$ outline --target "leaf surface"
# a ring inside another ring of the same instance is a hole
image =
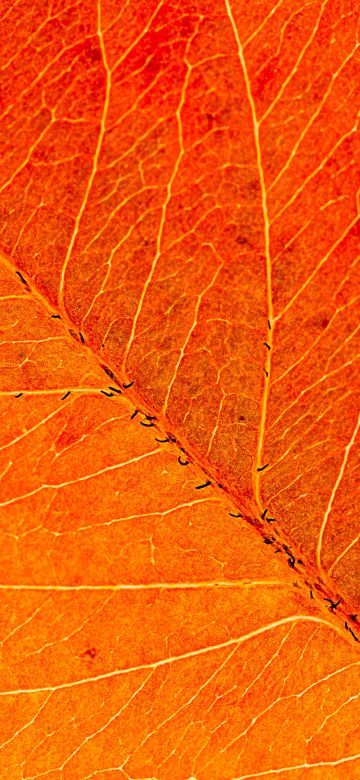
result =
[[[216,780],[257,777],[357,778],[359,774],[359,537],[357,480],[359,409],[359,253],[358,15],[352,4],[326,3],[174,3],[30,4],[26,0],[3,10],[0,191],[1,231],[1,581],[1,778],[61,780],[136,778]]]

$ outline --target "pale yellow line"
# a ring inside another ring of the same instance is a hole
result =
[[[331,512],[334,500],[344,474],[347,462],[351,449],[355,441],[360,424],[360,414],[359,416],[351,438],[345,449],[344,455],[340,470],[331,494],[320,530],[317,546],[316,556],[318,568],[323,577],[325,576],[322,565],[321,558],[322,545],[328,519]]]
[[[126,461],[103,468],[99,471],[82,476],[66,482],[55,484],[50,483],[42,485],[29,492],[12,498],[6,501],[0,503],[0,507],[12,505],[13,504],[37,494],[45,490],[52,490],[57,491],[63,488],[99,477],[116,470],[139,462],[154,455],[157,455],[162,451],[158,448]]]
[[[294,64],[292,69],[288,75],[284,80],[274,100],[269,106],[261,118],[260,122],[262,123],[269,115],[273,110],[283,95],[290,82],[298,72],[301,64],[318,31],[321,20],[325,9],[327,5],[328,0],[323,0],[318,16],[314,25],[313,25],[311,33],[306,42],[302,48],[298,57]]]
[[[330,567],[328,571],[328,575],[331,576],[334,570],[342,559],[347,555],[351,548],[359,542],[360,538],[360,534],[358,534],[337,557],[333,562]]]
[[[128,342],[125,350],[123,368],[126,374],[126,362],[132,345],[134,340],[137,326],[147,292],[154,276],[158,262],[161,255],[162,248],[161,247],[169,202],[171,201],[173,184],[177,176],[181,161],[184,155],[182,124],[181,114],[185,101],[185,97],[188,83],[191,71],[191,65],[187,61],[187,69],[176,114],[178,129],[179,152],[166,188],[166,196],[163,203],[159,228],[157,236],[157,244],[156,253],[154,258],[147,278],[144,284],[142,292],[133,321],[132,327]]]
[[[320,767],[333,767],[360,759],[360,753],[331,761],[320,761],[312,763],[295,764],[287,767],[281,767],[277,769],[272,769],[270,768],[266,770],[244,775],[234,777],[234,780],[256,780],[256,778],[266,777],[269,780],[270,776],[278,776],[283,773],[290,772],[297,773],[302,770],[303,777],[308,777],[308,771]],[[297,778],[301,776],[297,774]]]
[[[252,93],[242,46],[239,37],[229,0],[225,0],[225,3],[238,48],[238,53],[243,71],[248,101],[250,106],[254,129],[254,137],[256,149],[258,170],[262,196],[262,206],[264,221],[264,230],[267,286],[267,295],[268,317],[272,329],[266,334],[266,341],[272,349],[273,343],[273,330],[274,326],[273,315],[271,273],[270,236],[270,228],[267,205],[266,191],[259,136],[259,124],[257,118],[255,105]],[[255,469],[262,466],[262,457],[264,442],[270,379],[271,357],[271,350],[266,350],[266,363],[265,367],[269,377],[264,383],[264,388],[262,400],[256,461],[254,465],[253,478],[255,498],[259,507],[263,506],[260,495],[260,474]]]
[[[293,588],[293,582],[286,583],[281,580],[267,580],[249,581],[245,580],[219,581],[213,581],[183,582],[178,583],[164,582],[158,582],[143,584],[92,585],[78,585],[74,586],[50,585],[0,585],[0,590],[7,591],[74,592],[92,591],[90,592],[119,591],[168,590],[205,589],[223,588],[227,589],[236,588],[241,588],[248,589],[262,586],[266,587]]]
[[[316,109],[312,115],[309,121],[305,126],[298,137],[286,162],[270,185],[269,190],[274,188],[289,168],[299,149],[300,145],[318,117],[330,94],[336,80],[356,52],[360,44],[356,43],[354,47],[344,60],[340,67],[338,69],[332,76],[328,86]]]
[[[197,300],[193,317],[193,321],[188,333],[188,335],[179,351],[179,356],[173,372],[172,378],[169,382],[167,391],[162,408],[162,415],[165,417],[170,396],[181,366],[185,356],[187,347],[190,342],[194,332],[198,323],[198,315],[203,299],[206,295],[214,286],[218,275],[224,264],[220,264],[217,268],[212,278],[206,288],[197,296]]]
[[[272,8],[268,15],[264,17],[261,23],[258,28],[256,28],[245,42],[243,48],[246,48],[255,37],[259,35],[259,34],[267,23],[275,13],[282,4],[283,6],[283,0],[278,0],[277,4]]]
[[[106,73],[106,87],[104,105],[102,114],[99,134],[91,173],[89,177],[84,197],[76,218],[75,224],[61,273],[59,291],[59,303],[63,305],[65,276],[75,241],[79,231],[80,222],[86,207],[95,176],[97,171],[99,158],[106,128],[106,120],[110,101],[111,79],[111,72],[108,66],[101,25],[101,5],[100,0],[98,0],[98,27],[97,32],[99,39],[101,52]]]
[[[318,625],[323,625],[327,628],[333,630],[343,638],[342,630],[324,619],[307,615],[293,615],[278,620],[254,630],[243,636],[231,639],[225,642],[205,647],[150,663],[145,663],[130,667],[119,669],[92,677],[72,681],[57,685],[40,686],[36,688],[23,688],[6,691],[0,691],[0,696],[12,696],[22,694],[31,694],[46,691],[51,691],[69,689],[74,688],[78,686],[96,682],[111,678],[115,678],[121,675],[144,671],[153,668],[159,668],[164,666],[168,666],[179,661],[183,661],[214,652],[236,645],[240,645],[268,632],[280,628],[285,625],[298,622],[312,622]]]
[[[38,422],[33,426],[29,428],[19,435],[0,447],[0,452],[15,445],[15,444],[35,431],[38,430],[44,425],[51,419],[60,413],[63,407],[59,406],[50,414]],[[0,393],[0,397],[7,394]],[[14,397],[14,393],[10,394]]]
[[[41,143],[45,136],[48,132],[51,126],[54,121],[54,116],[52,111],[51,120],[47,124],[43,131],[42,131],[34,144],[30,148],[27,154],[20,164],[13,172],[9,178],[4,182],[0,189],[0,192],[2,192],[12,184],[14,180],[29,163],[33,154],[37,148]]]
[[[303,292],[314,278],[318,272],[335,251],[337,248],[346,237],[350,231],[359,221],[359,214],[357,214],[351,222],[350,222],[341,235],[332,245],[310,274],[302,285],[284,307],[282,311],[276,316],[275,321],[280,320],[293,305],[297,299]]]
[[[336,151],[340,148],[343,143],[353,135],[358,132],[358,119],[353,127],[349,132],[345,133],[339,138],[319,164],[304,178],[299,186],[293,194],[273,216],[271,222],[272,226],[277,221],[290,206],[294,204],[295,200],[303,193],[307,186],[314,178],[318,174],[323,171],[328,162],[334,157]],[[354,164],[355,161],[351,161],[349,165]]]

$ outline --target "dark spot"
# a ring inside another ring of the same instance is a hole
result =
[[[261,528],[261,524],[259,520],[257,518],[247,517],[247,521],[250,525],[260,529]]]
[[[245,420],[245,416],[244,415],[240,415],[238,419],[240,420],[238,421],[243,421]]]
[[[99,49],[91,49],[87,54],[88,59],[93,63],[95,64],[99,63],[102,57],[101,53]]]
[[[258,178],[256,178],[248,182],[246,189],[247,193],[255,196],[260,195],[261,191],[261,187],[260,182]]]
[[[106,366],[102,364],[101,363],[101,367],[105,372],[113,381],[117,381],[115,376],[111,369],[110,369]]]
[[[90,647],[92,648],[88,648],[83,654],[93,659],[97,656],[97,651],[95,647]]]
[[[70,328],[69,328],[68,332],[75,340],[79,342],[80,341],[80,337],[79,333]]]
[[[212,130],[213,127],[215,122],[215,118],[213,114],[209,113],[206,113],[207,125],[207,129],[208,131]]]
[[[235,242],[239,245],[242,246],[248,244],[248,239],[245,237],[241,235],[240,235],[235,238]]]
[[[271,59],[267,59],[266,63],[261,70],[258,70],[256,79],[254,81],[253,89],[253,93],[255,98],[260,98],[265,90],[271,85],[277,77],[280,71],[278,65],[278,57],[275,56]]]

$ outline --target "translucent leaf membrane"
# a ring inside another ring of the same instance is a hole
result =
[[[257,777],[323,780],[359,777],[359,525],[358,521],[359,317],[358,13],[352,3],[194,3],[115,2],[48,5],[25,0],[2,11],[0,156],[0,364],[0,493],[1,780],[83,780],[88,779],[228,780]]]

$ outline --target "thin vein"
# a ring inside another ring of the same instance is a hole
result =
[[[257,160],[257,164],[262,197],[262,207],[264,223],[264,233],[266,269],[268,319],[273,324],[272,283],[271,276],[270,227],[268,214],[266,188],[262,160],[259,133],[259,123],[257,119],[256,111],[242,46],[237,29],[229,0],[225,0],[226,7],[233,30],[238,49],[238,54],[244,76],[247,96],[249,103],[252,117]],[[265,382],[262,399],[256,461],[254,468],[254,489],[255,497],[259,506],[261,505],[260,490],[260,475],[256,469],[261,465],[264,442],[269,390],[269,382]],[[266,367],[267,375],[270,376],[271,362],[271,349],[266,353]],[[273,326],[267,335],[267,343],[273,347]]]
[[[71,256],[74,244],[78,234],[81,220],[89,199],[90,192],[98,169],[98,163],[101,150],[106,129],[106,120],[110,102],[111,80],[111,72],[108,65],[101,25],[101,2],[99,0],[98,5],[98,27],[97,32],[99,39],[101,53],[106,74],[106,83],[104,104],[101,118],[100,129],[94,157],[92,169],[89,177],[85,193],[80,208],[76,217],[75,224],[62,269],[60,280],[59,295],[59,302],[63,304],[65,279],[66,272]]]
[[[357,42],[356,44],[338,69],[332,76],[329,85],[320,101],[318,106],[312,115],[310,119],[301,132],[291,151],[291,152],[286,162],[269,187],[271,191],[278,183],[282,177],[289,168],[298,151],[301,144],[318,117],[330,94],[336,80],[351,59],[354,55],[358,48],[359,44]]]
[[[273,110],[285,91],[288,85],[295,74],[298,73],[300,64],[311,44],[318,30],[321,19],[328,0],[324,0],[316,22],[313,27],[310,35],[302,49],[291,71],[283,82],[281,87],[274,100],[269,106],[259,121],[260,124],[266,119]]]
[[[150,285],[153,279],[162,250],[162,243],[168,207],[172,196],[173,185],[178,173],[179,168],[184,154],[183,133],[181,113],[185,102],[185,97],[191,71],[191,66],[185,55],[184,60],[187,66],[186,73],[176,114],[178,128],[179,152],[166,188],[166,196],[162,207],[160,223],[157,238],[157,246],[155,255],[147,278],[144,284],[141,296],[138,303],[137,310],[134,317],[131,331],[125,351],[124,360],[124,371],[126,368],[126,362],[132,345],[134,340],[137,326],[142,310],[145,298]],[[187,47],[188,48],[191,42],[191,38]]]
[[[318,625],[322,625],[331,630],[337,633],[343,638],[342,630],[337,626],[322,618],[303,614],[286,617],[273,622],[252,631],[242,636],[231,639],[224,642],[199,648],[199,649],[151,662],[139,664],[135,666],[119,669],[92,677],[67,682],[57,685],[40,686],[36,688],[23,688],[5,691],[0,691],[0,697],[11,696],[22,694],[31,694],[46,691],[50,691],[70,689],[93,682],[97,682],[105,679],[114,678],[119,676],[152,668],[159,668],[164,666],[168,666],[176,662],[190,659],[221,650],[231,646],[243,644],[258,636],[263,635],[270,631],[278,629],[285,625],[297,622],[312,622]]]
[[[329,516],[331,512],[334,501],[345,472],[346,466],[350,453],[355,441],[360,424],[360,415],[359,415],[350,440],[345,449],[343,458],[339,472],[332,491],[329,500],[319,534],[316,555],[319,571],[324,575],[321,558],[323,540]]]
[[[168,385],[167,393],[163,404],[162,413],[165,416],[170,395],[177,377],[180,367],[185,355],[187,347],[196,328],[198,321],[199,310],[203,299],[207,292],[213,288],[215,284],[217,276],[218,276],[223,266],[222,262],[217,268],[212,278],[206,288],[198,295],[192,324],[189,331],[182,348],[181,348],[178,360],[173,372],[172,378]]]
[[[50,483],[39,486],[33,490],[19,496],[15,496],[7,501],[0,503],[0,506],[8,506],[21,500],[28,498],[45,490],[58,490],[93,479],[102,476],[107,473],[111,472],[138,462],[144,459],[160,453],[162,451],[158,448],[135,458],[132,458],[126,461],[106,467],[96,472],[61,483],[55,484]]]

